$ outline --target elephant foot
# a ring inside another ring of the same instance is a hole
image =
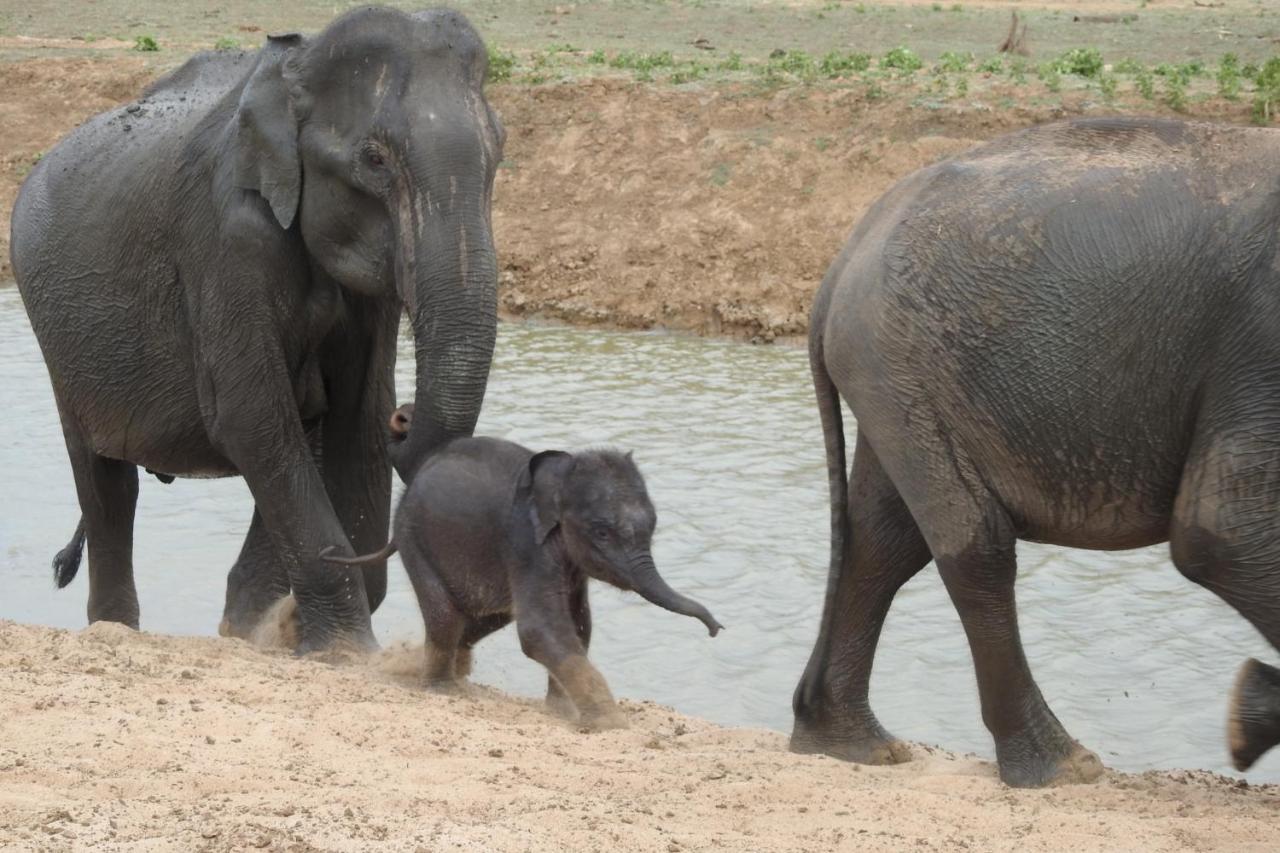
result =
[[[570,698],[562,693],[549,691],[546,697],[545,704],[549,713],[567,721],[576,721],[579,715],[576,707]]]
[[[462,696],[467,694],[467,684],[462,678],[443,678],[424,681],[424,688],[431,693],[443,696]]]
[[[102,622],[117,622],[135,630],[140,630],[140,612],[138,602],[135,596],[125,594],[103,601],[91,601],[87,609],[89,623]]]
[[[1232,695],[1228,723],[1228,736],[1233,765],[1239,771],[1247,770],[1266,752],[1280,742],[1280,669],[1250,658],[1242,667],[1237,677]]]
[[[996,741],[997,761],[1001,780],[1010,787],[1033,788],[1057,785],[1090,783],[1101,777],[1105,769],[1097,755],[1073,740],[1054,719],[1051,726],[1028,730]]]
[[[801,754],[820,754],[855,763],[870,765],[889,765],[905,763],[912,760],[911,750],[905,742],[892,736],[873,718],[868,722],[838,726],[813,724],[796,717],[788,748],[793,752]]]
[[[582,714],[579,723],[580,729],[592,732],[625,729],[630,727],[630,721],[620,708],[614,707],[593,712]]]

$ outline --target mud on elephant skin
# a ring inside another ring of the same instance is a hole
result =
[[[594,578],[625,590],[633,590],[662,608],[701,620],[713,637],[722,628],[705,607],[671,589],[658,573],[649,547],[657,519],[642,477],[630,455],[608,450],[534,452],[514,443],[491,438],[458,439],[428,458],[412,481],[397,510],[392,541],[380,552],[355,560],[384,559],[398,549],[421,606],[428,640],[425,682],[435,689],[454,689],[469,673],[473,645],[515,619],[523,652],[549,669],[547,701],[550,708],[570,717],[575,709],[585,726],[602,729],[626,724],[603,677],[587,659],[592,627],[586,580]],[[403,418],[392,422],[392,431],[403,430]],[[352,564],[350,558],[329,558],[341,564]]]
[[[24,182],[11,220],[14,274],[51,376],[83,516],[83,529],[57,559],[58,580],[70,580],[82,543],[88,547],[89,619],[140,624],[131,550],[139,466],[164,478],[242,475],[257,506],[243,548],[228,578],[224,630],[246,637],[274,602],[291,591],[298,601],[302,652],[334,645],[373,646],[370,615],[385,595],[385,564],[337,572],[316,556],[327,544],[353,555],[384,543],[389,523],[392,464],[385,445],[385,423],[394,406],[393,374],[399,318],[407,310],[415,335],[418,419],[393,463],[404,477],[433,449],[472,431],[484,398],[496,329],[496,266],[490,218],[491,193],[505,133],[483,95],[488,50],[465,18],[449,9],[407,14],[390,8],[363,7],[344,14],[315,36],[273,35],[260,51],[201,53],[151,87],[137,102],[91,119],[52,149]]]
[[[906,177],[871,207],[829,269],[814,303],[808,351],[826,445],[831,506],[831,556],[826,600],[817,642],[794,696],[793,748],[860,761],[900,762],[907,754],[871,711],[867,689],[880,628],[897,590],[932,559],[960,616],[974,659],[984,722],[994,738],[1001,779],[1016,787],[1091,780],[1103,771],[1098,758],[1075,742],[1049,708],[1032,676],[1020,643],[1014,593],[1017,539],[1108,551],[1169,541],[1176,569],[1235,607],[1272,645],[1280,648],[1280,456],[1280,195],[1280,132],[1147,119],[1093,119],[1043,126],[1007,136]],[[1238,766],[1246,766],[1280,737],[1277,670],[1254,663],[1241,674],[1232,711],[1231,747]],[[851,470],[846,463],[840,402],[848,403],[858,427]]]

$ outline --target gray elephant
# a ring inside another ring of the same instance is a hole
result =
[[[1001,779],[1015,787],[1094,778],[1102,771],[1098,758],[1074,741],[1047,706],[1024,659],[1015,611],[1015,542],[1020,539],[1088,549],[1125,549],[1168,541],[1176,568],[1232,605],[1273,644],[1280,644],[1280,198],[1277,194],[1280,132],[1156,120],[1108,118],[1049,125],[1010,135],[906,177],[871,207],[826,275],[812,311],[810,358],[827,451],[832,533],[830,576],[818,640],[794,696],[793,749],[876,763],[901,761],[907,750],[880,725],[868,703],[868,682],[878,635],[895,591],[933,558],[963,624],[975,662],[983,719],[994,738]],[[1254,667],[1236,692],[1234,756],[1245,767],[1280,735],[1275,671]],[[853,410],[858,428],[851,472],[846,467],[840,398]]]
[[[273,601],[293,590],[300,609],[301,652],[341,643],[373,646],[370,615],[385,595],[385,565],[336,572],[316,555],[329,544],[348,554],[375,548],[387,538],[392,463],[404,478],[432,449],[473,430],[484,396],[496,330],[496,267],[489,202],[505,133],[483,94],[488,51],[462,15],[442,9],[412,15],[368,6],[341,16],[316,36],[274,35],[260,52],[201,54],[151,87],[137,102],[93,118],[49,151],[24,184],[13,214],[12,257],[15,276],[50,372],[83,514],[83,528],[59,556],[59,581],[70,579],[87,536],[90,572],[88,618],[139,625],[132,561],[132,529],[140,465],[164,478],[243,475],[257,506],[241,553],[229,577],[223,632],[245,636]],[[392,410],[396,338],[401,311],[408,311],[416,340],[418,422],[391,459],[383,427]]]
[[[586,579],[597,578],[623,590],[633,590],[661,608],[700,619],[714,637],[722,627],[703,606],[672,590],[657,572],[649,545],[657,520],[641,474],[630,455],[608,450],[534,452],[510,441],[477,437],[456,440],[429,457],[410,484],[396,511],[393,539],[382,551],[360,558],[325,557],[345,566],[383,560],[399,549],[423,613],[427,635],[426,683],[434,689],[451,689],[469,674],[473,645],[515,619],[523,652],[549,669],[547,705],[568,716],[575,708],[587,728],[613,728],[627,725],[603,677],[587,659],[592,626]],[[392,431],[403,431],[411,420],[411,408],[403,407],[392,420]]]

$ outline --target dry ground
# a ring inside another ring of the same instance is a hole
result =
[[[765,731],[725,729],[646,702],[625,704],[630,730],[586,735],[543,713],[539,705],[480,688],[467,698],[437,697],[413,686],[420,650],[400,650],[345,666],[264,654],[237,640],[146,635],[104,622],[78,633],[0,622],[0,848],[8,850],[416,850],[629,851],[1016,850],[1273,851],[1280,822],[1280,792],[1198,772],[1108,774],[1097,784],[1027,792],[1002,787],[988,762],[917,746],[918,761],[894,768],[869,768],[786,752],[784,735]]]

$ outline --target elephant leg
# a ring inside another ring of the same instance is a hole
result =
[[[831,569],[819,636],[793,699],[795,721],[789,747],[797,753],[822,753],[861,763],[886,764],[910,760],[909,750],[882,727],[869,706],[868,691],[874,656],[883,623],[897,590],[931,560],[930,552],[915,522],[865,437],[858,435],[850,480],[849,533],[843,537],[843,552]]]
[[[1280,421],[1268,421],[1209,431],[1194,441],[1175,505],[1170,539],[1172,560],[1184,576],[1218,595],[1247,619],[1273,647],[1280,649],[1280,517],[1275,508],[1280,505]],[[1239,770],[1247,768],[1280,739],[1280,671],[1252,660],[1241,669],[1231,701],[1229,733],[1233,761]]]
[[[470,620],[467,624],[463,634],[461,645],[455,658],[455,672],[458,679],[463,681],[471,675],[473,650],[474,645],[496,631],[511,623],[511,615],[498,613],[484,616]]]
[[[975,665],[984,723],[994,738],[1000,778],[1013,787],[1037,787],[1055,783],[1087,782],[1096,779],[1104,771],[1098,757],[1073,740],[1047,705],[1029,669],[1020,638],[1014,595],[1016,564],[1014,527],[1003,508],[976,483],[940,487],[934,495],[935,514],[926,530],[941,575],[967,635]]]
[[[277,554],[261,514],[255,507],[249,530],[237,560],[229,572],[223,618],[219,627],[219,635],[247,639],[274,603],[290,593],[289,578]]]
[[[587,651],[579,637],[579,630],[563,596],[549,591],[553,584],[550,578],[537,572],[521,578],[515,589],[515,611],[521,648],[527,656],[543,665],[576,707],[582,726],[593,729],[626,728],[630,723],[617,705],[604,678],[587,659]]]
[[[211,364],[212,374],[202,381],[202,409],[210,414],[209,434],[215,445],[245,478],[297,603],[300,631],[299,654],[342,646],[363,650],[376,648],[362,573],[358,567],[336,566],[320,558],[324,548],[337,548],[336,556],[355,556],[343,527],[332,506],[293,403],[294,393],[283,367],[266,359],[254,363],[253,371],[246,371],[241,358]],[[272,348],[264,343],[260,349],[268,354]]]
[[[89,591],[87,614],[89,622],[114,621],[138,630],[140,615],[132,564],[133,530],[138,489],[137,467],[133,464],[100,456],[95,453],[77,429],[64,416],[64,436],[73,470],[88,548]]]
[[[459,654],[467,637],[476,633],[478,623],[456,607],[449,591],[437,575],[427,555],[415,540],[408,539],[399,545],[400,555],[407,570],[423,616],[426,632],[424,683],[427,689],[437,692],[454,692],[470,670],[469,652],[463,662],[466,671],[459,675]]]
[[[390,527],[392,470],[387,448],[389,419],[395,406],[394,381],[395,345],[401,310],[397,300],[350,298],[347,303],[349,320],[325,349],[323,361],[328,407],[320,428],[319,462],[329,498],[356,554],[376,552],[386,544]],[[387,582],[386,560],[362,566],[369,611],[374,613],[386,596]]]
[[[591,615],[588,598],[587,585],[584,579],[571,593],[569,599],[570,614],[573,618],[579,641],[585,653],[589,651],[592,627]],[[572,699],[554,676],[549,674],[546,701],[548,709],[555,714],[566,719],[573,719],[577,713]]]

